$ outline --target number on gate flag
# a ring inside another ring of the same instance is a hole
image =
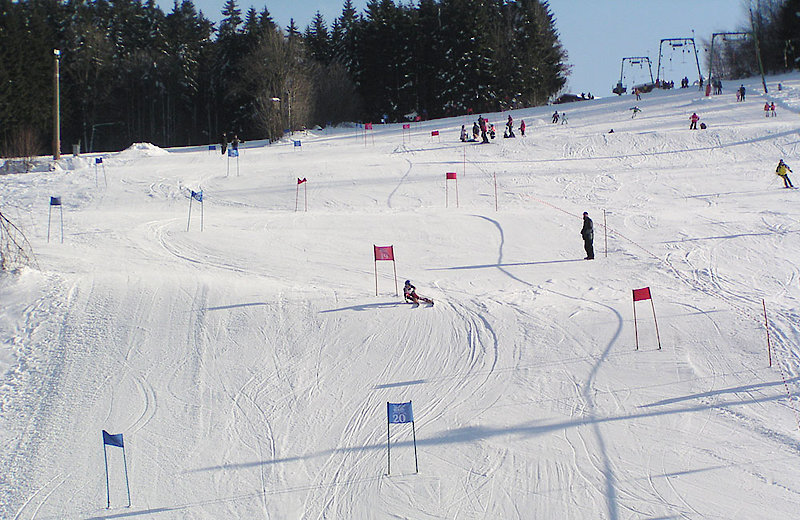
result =
[[[651,299],[651,296],[649,287],[638,289],[633,289],[633,302],[638,301]]]
[[[405,403],[387,403],[389,424],[399,424],[413,422],[412,402],[407,402]]]
[[[374,246],[374,253],[376,261],[381,260],[394,260],[393,251],[393,246]]]

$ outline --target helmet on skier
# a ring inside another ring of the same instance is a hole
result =
[[[405,285],[411,285],[411,284],[410,280],[406,280],[405,283]]]

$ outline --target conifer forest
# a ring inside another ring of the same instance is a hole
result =
[[[85,152],[126,148],[132,142],[149,142],[164,147],[217,142],[222,132],[236,132],[241,139],[277,139],[286,130],[351,121],[396,121],[545,104],[564,87],[569,69],[547,0],[421,0],[412,6],[388,0],[372,0],[361,13],[347,0],[336,20],[325,20],[319,13],[303,28],[293,19],[285,28],[277,25],[267,9],[244,11],[236,0],[226,0],[220,23],[213,23],[189,0],[176,1],[166,14],[153,0],[0,0],[0,146],[5,154],[24,149],[31,154],[48,152],[53,135],[54,61],[58,60],[62,151],[77,142]]]

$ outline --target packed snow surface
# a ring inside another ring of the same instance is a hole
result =
[[[707,97],[688,89],[512,111],[515,129],[524,118],[528,135],[502,139],[507,113],[486,115],[501,134],[488,145],[458,142],[461,125],[472,126],[472,116],[414,124],[319,130],[276,144],[244,143],[238,160],[201,148],[166,150],[140,143],[125,151],[67,159],[51,171],[0,176],[0,211],[26,233],[39,265],[0,274],[0,517],[12,519],[226,518],[313,519],[482,519],[797,518],[800,507],[800,221],[800,191],[784,188],[774,169],[780,157],[800,173],[800,75],[770,78],[768,96],[749,80],[747,101],[736,103],[732,81],[721,96]],[[391,425],[391,474],[387,474],[387,402],[413,402],[414,424]],[[107,504],[102,430],[123,434],[131,498],[129,509],[121,448],[107,446],[111,508]],[[584,210],[594,219],[596,260],[585,261],[580,232]],[[394,291],[408,278],[435,306],[404,304]],[[373,245],[394,246],[396,262],[373,262]],[[631,290],[650,286],[653,299],[636,302],[636,329]],[[553,109],[567,111],[569,124],[550,124]],[[764,117],[764,101],[776,101],[777,118]],[[692,111],[709,127],[689,132]],[[768,314],[772,367],[767,346],[764,307]],[[63,206],[48,206],[50,196],[60,196]],[[202,190],[203,203],[188,197]]]

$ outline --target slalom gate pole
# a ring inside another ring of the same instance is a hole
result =
[[[130,489],[129,484],[126,457],[126,451],[123,443],[122,452],[123,450],[123,457],[125,476],[127,492],[128,502],[128,507],[131,507]]]
[[[187,232],[189,231],[191,215],[192,203],[192,197],[190,197],[190,203],[188,216],[187,223]]]
[[[456,206],[458,209],[459,205],[458,188],[458,181],[457,176],[455,180],[456,196]]]
[[[304,183],[304,200],[305,212],[307,212],[307,183]]]
[[[96,187],[99,187],[98,180],[98,167],[96,163],[95,164],[95,181]]]
[[[237,155],[236,158],[236,165],[237,177],[240,175],[239,170],[239,155]]]
[[[103,447],[104,452],[105,470],[106,474],[107,494],[107,509],[111,508],[110,507],[110,493],[109,478],[107,458],[106,447],[105,441]]]
[[[399,296],[398,286],[396,268],[396,262],[393,258],[392,262],[393,262],[394,275],[395,279],[396,292],[396,296]]]
[[[374,261],[375,275],[375,283],[376,291],[375,295],[378,296],[378,287],[377,268],[377,260]]]
[[[413,420],[412,421],[412,431],[414,448],[415,462],[415,472],[417,473],[419,472],[418,463],[417,448],[416,441],[415,428],[415,424]]]
[[[296,189],[296,203],[295,212],[299,211],[298,210],[299,198],[299,184],[297,184]]]
[[[103,170],[104,178],[104,183],[107,188],[107,178],[105,166],[105,163],[103,163],[102,172]]]
[[[604,231],[605,249],[604,254],[607,259],[608,254],[607,237],[607,226],[606,211],[604,208],[603,212],[604,220]]]
[[[496,176],[496,172],[495,171],[493,175],[494,179],[494,183],[495,203],[495,207],[496,211],[499,211],[498,199],[497,184]]]
[[[653,299],[651,295],[650,299],[653,312],[655,327],[657,336],[658,346],[658,350],[661,350],[661,346],[660,339],[657,322],[656,316]]]
[[[61,237],[61,243],[63,243],[64,236],[63,229],[63,205],[59,205],[60,211],[60,217]]]
[[[449,206],[449,200],[448,189],[448,185],[447,178],[445,182],[446,194],[446,208],[450,207]]]
[[[389,410],[389,404],[387,401],[387,474],[390,475],[390,431]]]
[[[52,205],[49,206],[48,217],[48,223],[47,242],[49,243],[50,238],[51,218],[52,209]]]
[[[463,173],[465,177],[466,171],[466,143],[463,147]]]
[[[230,176],[229,175],[230,169],[230,155],[228,155],[226,164],[227,166],[226,173],[226,177]]]
[[[636,313],[636,309],[635,300],[634,299],[633,303],[634,329],[635,327],[635,350],[637,350],[637,352],[639,348],[638,337],[638,329]]]
[[[201,233],[204,229],[204,201],[200,201],[201,207]]]
[[[771,346],[769,328],[768,324],[767,313],[764,299],[762,299],[762,304],[764,312],[765,324],[766,333],[767,339],[768,357],[769,361],[769,367],[772,367],[772,363]]]

